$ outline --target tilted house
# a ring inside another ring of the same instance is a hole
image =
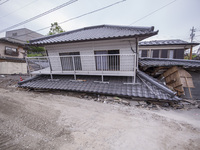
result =
[[[184,98],[195,99],[200,99],[200,95],[199,91],[200,85],[200,61],[196,60],[185,60],[184,58],[184,54],[185,50],[189,49],[192,47],[199,45],[199,43],[194,43],[196,42],[191,43],[181,40],[157,40],[155,41],[143,41],[139,43],[140,54],[139,65],[141,70],[156,78],[162,79],[168,87],[177,92],[178,95]]]
[[[176,100],[178,99],[172,91],[162,84],[158,82],[144,73],[138,70],[138,42],[144,39],[157,34],[153,27],[113,26],[115,25],[101,25],[97,26],[88,27],[66,32],[59,34],[33,40],[30,41],[30,45],[45,46],[48,56],[46,57],[39,57],[27,58],[30,73],[38,75],[35,77],[19,83],[19,86],[27,88],[40,89],[53,89],[73,91],[86,92],[101,94],[105,94],[140,98],[144,98],[162,100]]]

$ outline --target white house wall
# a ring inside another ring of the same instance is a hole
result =
[[[120,56],[120,70],[133,70],[133,66],[134,62],[133,56],[130,56],[130,54],[134,54],[132,50],[131,49],[131,45],[134,52],[136,47],[135,42],[132,38],[132,41],[130,42],[127,40],[111,40],[99,41],[85,42],[73,43],[63,44],[49,45],[45,47],[48,52],[49,57],[50,55],[50,60],[53,72],[54,71],[60,71],[62,70],[60,58],[58,57],[51,57],[54,56],[59,56],[59,53],[72,52],[80,52],[81,58],[82,70],[85,71],[95,71],[96,69],[95,62],[95,58],[93,57],[83,56],[86,55],[94,55],[94,51],[109,50],[119,50],[120,54],[129,54],[129,56]]]

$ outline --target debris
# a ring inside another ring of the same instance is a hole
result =
[[[1,75],[2,78],[5,78],[5,75]]]

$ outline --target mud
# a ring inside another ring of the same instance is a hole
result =
[[[109,104],[96,102],[92,100],[81,99],[70,93],[58,93],[56,94],[48,92],[35,92],[17,88],[13,85],[1,86],[0,89],[0,149],[5,150],[27,149],[62,150],[66,150],[95,149],[99,150],[106,149],[116,150],[121,149],[131,150],[133,149],[138,150],[142,149],[155,150],[166,150],[170,149],[175,150],[200,150],[200,109],[190,110],[192,111],[180,110],[149,110],[132,106],[128,106],[117,104]]]

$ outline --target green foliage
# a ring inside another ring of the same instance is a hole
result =
[[[60,33],[65,32],[58,24],[57,22],[53,22],[55,23],[51,23],[51,27],[49,32],[48,35],[52,35]]]
[[[45,52],[45,51],[44,47],[40,47],[30,46],[30,49],[28,49],[32,52],[38,53],[41,52]]]
[[[188,59],[189,61],[190,57],[188,53],[187,55],[184,56],[184,59]],[[192,60],[195,59],[196,59],[197,55],[196,54],[192,54]]]
[[[30,57],[44,56],[46,55],[45,48],[44,47],[40,47],[30,46],[27,52],[27,56]]]
[[[36,57],[45,56],[41,53],[31,53],[26,55],[28,56],[26,57]]]

